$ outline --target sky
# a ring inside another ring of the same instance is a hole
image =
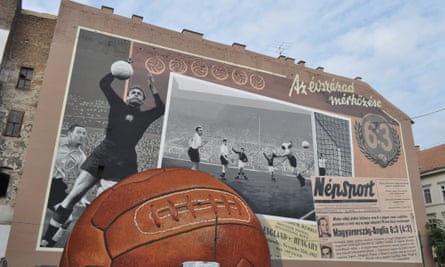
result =
[[[445,144],[445,90],[441,87],[445,79],[445,1],[441,0],[311,0],[231,0],[217,1],[153,0],[149,1],[131,0],[76,0],[76,2],[97,8],[104,6],[112,7],[115,14],[130,18],[133,14],[142,16],[145,23],[180,32],[185,29],[201,33],[204,39],[228,45],[235,43],[246,45],[246,49],[268,56],[277,57],[281,55],[306,62],[305,66],[310,68],[323,67],[325,72],[353,79],[358,76],[412,119],[413,125],[414,144],[420,146],[421,150]],[[22,0],[23,9],[57,15],[60,4],[60,0]]]

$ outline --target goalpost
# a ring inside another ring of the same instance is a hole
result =
[[[352,166],[349,121],[319,113],[314,113],[314,117],[316,126],[317,156],[319,160],[322,157],[325,161],[326,175],[339,176],[352,176]]]

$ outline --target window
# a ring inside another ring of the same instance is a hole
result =
[[[19,76],[17,84],[17,88],[20,89],[30,89],[31,82],[33,73],[33,69],[32,68],[22,67],[20,70]]]
[[[436,213],[427,213],[427,218],[429,223],[433,223],[436,219]]]
[[[10,111],[8,117],[6,127],[4,134],[6,136],[19,137],[22,123],[24,115],[24,112],[18,111],[12,111],[14,110]]]
[[[435,228],[437,227],[436,223],[437,223],[436,213],[427,213],[428,224],[432,227],[430,228]]]
[[[425,188],[423,189],[424,193],[424,199],[426,204],[428,204],[432,203],[431,192],[430,193],[430,188]]]
[[[445,201],[445,185],[442,185],[441,188],[441,192],[443,201]]]
[[[10,179],[10,175],[6,174],[7,173],[0,172],[0,197],[5,197],[7,192],[8,187]]]

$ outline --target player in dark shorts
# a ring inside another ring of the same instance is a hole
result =
[[[78,175],[80,168],[86,157],[82,147],[87,141],[87,129],[78,124],[74,124],[69,127],[66,135],[60,137],[53,170],[53,175],[48,202],[48,208],[54,211],[54,206],[62,201],[67,195],[66,191],[68,187],[64,180]]]
[[[52,218],[50,219],[49,226],[42,240],[41,245],[51,247],[58,241],[54,239],[54,235],[59,227],[61,227],[71,214],[75,205],[98,180],[102,179],[117,182],[125,178],[138,172],[137,163],[137,155],[135,149],[137,144],[150,124],[159,118],[164,114],[165,107],[154,85],[154,80],[151,74],[148,75],[148,85],[154,98],[155,103],[155,107],[144,111],[140,109],[145,99],[145,94],[142,88],[136,85],[131,87],[128,91],[125,102],[113,89],[111,83],[115,79],[110,72],[100,80],[100,88],[104,94],[109,104],[110,108],[108,118],[108,124],[104,139],[87,158],[81,167],[81,171],[74,184],[72,189],[64,200],[58,206]]]
[[[244,170],[245,167],[248,161],[247,155],[245,154],[245,150],[242,146],[239,151],[233,148],[232,147],[232,151],[237,154],[238,154],[238,173],[235,179],[239,179],[240,176],[243,176],[245,180],[248,180],[248,178],[245,173]]]
[[[293,173],[299,181],[300,183],[300,187],[304,187],[305,185],[305,179],[297,170],[297,160],[295,156],[293,154],[291,150],[291,149],[293,145],[292,141],[291,141],[281,144],[281,148],[283,151],[284,152],[280,155],[273,154],[277,157],[284,157],[288,160],[289,164],[292,168],[293,169]]]
[[[272,181],[276,182],[276,179],[274,175],[274,168],[275,170],[274,163],[274,158],[276,157],[274,153],[273,153],[269,156],[265,153],[263,153],[263,154],[267,161],[268,165],[268,169],[269,173],[271,176]]]
[[[326,164],[327,160],[324,158],[322,152],[320,155],[319,161],[318,159],[319,165],[319,176],[325,176],[326,174]]]

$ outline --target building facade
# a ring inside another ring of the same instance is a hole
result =
[[[2,1],[1,17],[1,42],[2,62],[0,76],[1,97],[0,120],[2,135],[0,142],[1,166],[0,164],[2,178],[1,183],[0,214],[2,242],[7,242],[16,202],[18,189],[25,162],[26,152],[30,137],[43,80],[44,72],[57,17],[43,14],[25,11],[21,9],[21,1],[8,1]],[[1,252],[4,257],[6,243]]]
[[[440,145],[431,148],[419,151],[418,154],[419,166],[420,174],[424,196],[424,200],[428,221],[440,220],[445,223],[445,145]]]
[[[272,58],[247,50],[245,45],[237,43],[228,46],[204,39],[202,34],[188,30],[175,32],[145,23],[139,15],[128,18],[116,15],[109,6],[97,9],[66,0],[62,0],[58,16],[54,17],[21,10],[19,1],[6,1],[11,12],[4,13],[4,27],[8,33],[2,61],[1,144],[3,175],[8,181],[2,203],[11,212],[4,221],[11,226],[6,252],[7,259],[11,266],[57,266],[68,237],[85,207],[81,201],[72,207],[73,222],[59,227],[60,235],[49,248],[44,242],[56,208],[49,204],[52,197],[66,192],[53,187],[54,180],[60,178],[70,191],[77,178],[76,170],[57,177],[59,154],[72,125],[80,125],[86,129],[88,141],[79,147],[86,155],[90,155],[97,145],[137,118],[135,114],[126,114],[122,122],[110,126],[115,117],[108,117],[113,102],[100,90],[114,61],[131,59],[134,73],[128,80],[114,80],[112,84],[121,101],[126,101],[125,92],[137,85],[143,89],[147,99],[141,107],[143,112],[151,110],[157,105],[151,94],[157,95],[165,106],[162,114],[157,114],[136,137],[133,143],[138,172],[159,168],[189,168],[188,140],[198,124],[203,127],[207,144],[201,152],[201,169],[220,180],[219,150],[221,139],[226,139],[234,150],[244,148],[249,159],[245,171],[248,177],[242,182],[233,177],[224,181],[249,202],[262,224],[269,244],[272,266],[355,266],[359,261],[362,266],[433,266],[424,227],[426,220],[410,118],[385,99],[361,79],[352,79],[324,72],[323,68],[311,69],[289,57]],[[279,155],[290,160],[276,166],[276,181],[271,180],[263,154]],[[120,180],[111,165],[102,165],[100,180]],[[316,224],[320,218],[329,218],[330,234],[317,235],[321,227]],[[84,197],[88,203],[101,197],[94,186]],[[156,93],[147,89],[147,75],[154,78]],[[227,173],[241,173],[233,157]],[[324,248],[329,244],[332,258],[323,258]],[[122,158],[132,157],[125,148],[118,148]]]
[[[428,149],[422,150],[418,152],[419,165],[425,204],[428,219],[439,219],[445,222],[445,145],[440,145]]]

